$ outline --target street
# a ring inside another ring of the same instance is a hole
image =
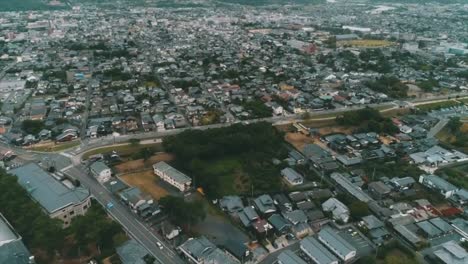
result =
[[[114,219],[121,224],[124,229],[137,241],[150,252],[151,252],[160,264],[181,264],[185,263],[177,254],[165,244],[163,240],[159,239],[146,224],[142,222],[123,205],[106,189],[102,186],[94,179],[87,175],[86,168],[81,165],[79,165],[65,170],[64,172],[78,179],[84,187],[88,188],[93,196]],[[164,245],[162,251],[157,245],[157,241]],[[114,205],[110,208],[107,208],[106,206],[110,202]]]

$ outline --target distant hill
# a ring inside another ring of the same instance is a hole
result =
[[[41,0],[0,0],[0,12],[11,11],[22,11],[43,10],[53,10],[62,9],[65,7],[51,6],[47,5],[45,1]]]

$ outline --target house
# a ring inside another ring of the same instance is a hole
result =
[[[323,170],[327,171],[331,171],[335,170],[340,167],[339,166],[338,164],[329,152],[318,145],[316,144],[307,144],[304,148],[302,152],[310,161],[313,167]]]
[[[275,208],[274,202],[270,195],[266,194],[265,194],[258,197],[254,200],[254,203],[257,209],[263,214],[267,214],[272,213],[276,211],[276,206]]]
[[[269,230],[273,229],[273,226],[265,220],[263,219],[259,219],[257,220],[251,224],[251,225],[257,234],[258,235],[263,236],[267,234]]]
[[[111,178],[111,170],[107,165],[100,161],[95,161],[97,162],[92,163],[90,167],[90,171],[93,176],[97,179],[100,184],[104,183],[110,180]]]
[[[328,227],[324,227],[318,234],[318,238],[320,242],[322,242],[325,246],[342,260],[347,261],[355,257],[356,255],[356,249],[345,240],[336,233],[332,228]]]
[[[397,233],[399,235],[406,241],[410,243],[411,245],[415,246],[422,241],[417,235],[406,226],[404,225],[394,225],[394,229]]]
[[[274,202],[277,207],[283,212],[287,211],[291,211],[293,206],[291,202],[287,197],[285,194],[280,193],[273,195]]]
[[[432,250],[434,257],[438,263],[447,264],[464,264],[468,263],[468,252],[461,246],[456,242],[451,240],[440,245],[433,247]]]
[[[458,191],[457,187],[436,175],[420,175],[419,182],[420,183],[430,189],[432,189],[438,192],[444,196],[445,198],[449,198],[450,197]]]
[[[286,168],[281,171],[281,174],[286,182],[292,186],[303,184],[304,177],[301,175],[293,169],[291,168]]]
[[[26,190],[33,200],[37,202],[48,215],[52,218],[60,219],[63,223],[64,228],[68,227],[74,217],[85,214],[87,210],[91,205],[91,197],[88,189],[81,187],[74,187],[70,188],[57,180],[35,163],[29,163],[25,165],[9,171],[9,173],[17,177],[18,179],[18,183]]]
[[[246,227],[250,226],[252,222],[253,222],[259,219],[259,216],[252,205],[247,207],[243,208],[244,209],[237,214],[240,220],[243,224]]]
[[[2,214],[0,214],[0,263],[29,264],[34,264],[35,262],[34,256],[31,256],[28,250],[22,241],[22,238],[14,229]]]
[[[149,217],[158,214],[160,210],[159,206],[155,203],[151,196],[142,192],[139,188],[135,187],[131,187],[121,192],[119,195],[122,202],[129,206],[132,211],[133,212],[143,217]]]
[[[412,188],[414,184],[416,181],[411,177],[405,177],[401,178],[395,177],[391,179],[389,183],[392,185],[395,190],[400,191],[406,190]]]
[[[293,224],[294,225],[296,225],[300,223],[307,223],[308,220],[306,215],[305,215],[304,211],[300,210],[296,210],[292,211],[283,213],[283,217]]]
[[[363,202],[368,202],[373,200],[369,195],[364,192],[358,187],[354,184],[353,184],[349,178],[339,173],[333,173],[332,172],[331,177],[339,186],[341,188],[346,191],[357,199]]]
[[[244,207],[242,200],[239,196],[224,196],[219,202],[220,207],[223,211],[227,211],[229,213],[234,213],[242,211]]]
[[[273,214],[268,218],[268,222],[275,228],[277,234],[279,235],[288,233],[290,231],[291,225],[285,218],[278,214]]]
[[[277,263],[280,264],[307,264],[307,263],[293,252],[291,250],[287,249],[279,254],[277,258]]]
[[[382,199],[388,196],[391,192],[391,188],[385,184],[381,181],[375,181],[377,182],[372,182],[368,184],[368,189],[371,194],[371,195],[377,199]]]
[[[159,176],[161,179],[167,182],[178,189],[182,192],[184,192],[188,190],[189,189],[192,182],[190,177],[189,177],[183,173],[172,167],[170,165],[163,161],[153,164],[153,168],[155,175]]]
[[[237,264],[241,263],[230,254],[224,251],[219,248],[206,238],[203,236],[198,238],[189,238],[188,240],[178,247],[178,249],[191,263],[200,264],[211,264],[215,263],[232,264]]]
[[[148,263],[147,260],[154,259],[154,258],[149,251],[148,251],[141,245],[137,242],[132,239],[125,242],[120,246],[116,248],[116,252],[122,264],[144,264]]]
[[[171,224],[171,223],[167,221],[162,224],[162,228],[161,229],[164,236],[169,240],[171,240],[178,236],[181,232],[181,229],[178,227]]]
[[[300,241],[300,249],[310,258],[316,263],[319,264],[338,264],[338,259],[328,250],[316,239],[313,237],[309,236]]]
[[[331,212],[335,220],[340,220],[345,223],[349,222],[348,221],[350,216],[350,212],[347,206],[345,205],[337,199],[335,198],[330,198],[322,204],[322,207],[323,211],[327,212]]]

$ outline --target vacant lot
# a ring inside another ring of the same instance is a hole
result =
[[[314,143],[314,139],[312,137],[304,135],[304,134],[296,132],[295,133],[289,132],[291,133],[286,133],[285,138],[285,140],[291,144],[298,150],[302,151],[305,145]]]
[[[461,103],[455,100],[450,100],[448,101],[443,101],[431,103],[423,104],[418,105],[417,108],[424,111],[428,111],[435,110],[443,108],[447,108],[449,107],[461,105]]]
[[[166,153],[159,153],[146,160],[146,161],[142,159],[127,161],[115,166],[116,170],[120,173],[126,173],[138,171],[145,169],[150,169],[154,163],[156,163],[160,161],[170,162],[170,161],[174,160],[174,156],[170,154]]]
[[[148,170],[140,172],[124,174],[119,177],[126,183],[131,186],[140,188],[143,192],[148,193],[154,198],[159,200],[160,198],[168,195],[169,194],[167,190],[160,186],[161,183],[159,178],[155,176],[152,170],[148,168]]]
[[[394,43],[389,41],[383,40],[382,40],[381,40],[361,39],[363,40],[357,40],[341,41],[337,41],[337,45],[340,46],[348,46],[366,48],[371,48],[386,47],[394,45]]]

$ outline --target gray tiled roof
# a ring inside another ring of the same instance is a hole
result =
[[[23,243],[20,236],[16,233],[12,226],[8,223],[6,219],[0,213],[0,263],[10,264],[30,264],[29,260],[30,254],[29,252]]]
[[[143,258],[147,255],[150,254],[146,249],[137,242],[134,240],[129,240],[120,246],[116,248],[116,251],[119,256],[121,261],[122,261],[122,264],[146,264],[146,263]]]
[[[12,174],[18,177],[18,181],[21,186],[28,191],[29,195],[43,207],[48,213],[52,213],[69,205],[74,204],[78,204],[84,202],[90,195],[88,190],[82,187],[77,187],[73,189],[69,189],[64,185],[55,179],[35,163],[30,163],[21,167],[8,171]]]

